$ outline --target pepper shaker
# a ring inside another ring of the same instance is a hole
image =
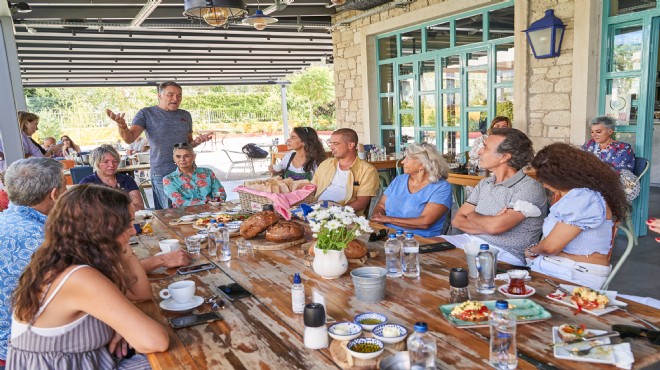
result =
[[[450,274],[449,278],[450,288],[450,303],[461,303],[466,301],[470,299],[469,290],[468,291],[469,279],[468,272],[462,268],[452,268]]]

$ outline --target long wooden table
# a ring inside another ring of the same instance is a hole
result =
[[[255,251],[254,256],[238,259],[236,247],[232,242],[232,260],[228,262],[213,261],[218,269],[186,276],[176,276],[153,282],[154,297],[158,297],[158,291],[176,280],[191,279],[197,283],[197,294],[206,297],[216,294],[218,285],[235,281],[253,293],[253,297],[228,304],[228,308],[221,311],[224,320],[174,331],[165,319],[181,315],[159,309],[155,301],[140,303],[141,309],[168,328],[171,342],[167,352],[148,355],[153,369],[327,369],[340,367],[332,359],[329,350],[310,350],[303,346],[303,317],[291,311],[290,289],[293,274],[299,272],[305,285],[307,302],[310,302],[313,288],[324,295],[328,314],[339,321],[350,321],[358,313],[372,311],[385,314],[391,323],[399,323],[411,330],[415,321],[425,321],[438,346],[437,360],[439,368],[488,368],[489,328],[457,329],[442,317],[438,307],[448,302],[449,293],[448,274],[452,267],[466,267],[465,255],[460,249],[419,256],[422,269],[421,278],[387,279],[385,300],[373,305],[356,300],[351,278],[348,272],[336,280],[324,280],[304,263],[305,250],[295,247],[280,251]],[[600,317],[582,313],[574,316],[574,309],[555,303],[544,297],[553,289],[543,282],[544,274],[532,273],[533,280],[529,284],[538,291],[532,298],[554,315],[550,320],[519,326],[517,335],[518,351],[529,358],[564,369],[580,367],[581,363],[555,359],[547,346],[551,341],[551,327],[565,323],[586,324],[589,328],[607,330],[613,324],[642,324],[619,310]],[[214,206],[204,206],[154,211],[154,236],[141,236],[137,252],[141,258],[158,252],[158,239],[174,237],[179,238],[198,232],[189,225],[169,226],[168,222],[182,215],[217,210]],[[660,350],[643,339],[635,339],[632,344],[636,368],[660,366]],[[629,311],[659,324],[660,311],[631,301]],[[370,249],[381,249],[380,257],[368,260],[366,266],[385,266],[381,242],[367,244]],[[486,296],[479,294],[470,286],[472,299],[488,300],[504,298],[498,293]],[[519,360],[519,369],[536,368],[529,361]],[[589,368],[615,369],[613,365],[590,364]],[[202,313],[211,310],[205,303],[194,311]],[[208,257],[201,255],[200,259],[206,261]],[[360,266],[351,264],[349,270]],[[420,239],[428,243],[432,239]]]

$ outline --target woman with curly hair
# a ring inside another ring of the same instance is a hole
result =
[[[46,222],[44,242],[36,251],[20,279],[13,300],[14,311],[6,369],[112,369],[129,367],[133,369],[150,368],[145,356],[137,355],[122,361],[111,354],[126,355],[126,342],[140,353],[159,352],[167,350],[169,342],[168,334],[162,326],[138,309],[130,300],[146,300],[151,298],[152,292],[144,270],[129,245],[129,238],[136,233],[132,224],[133,212],[129,197],[121,191],[92,184],[77,185],[58,199]]]
[[[280,175],[284,178],[291,178],[294,180],[306,179],[311,181],[316,170],[319,164],[326,159],[325,151],[316,131],[310,127],[295,127],[286,142],[287,148],[289,151],[278,164],[269,166],[269,171],[274,175]]]
[[[388,227],[426,237],[437,236],[441,234],[446,220],[446,215],[452,204],[452,192],[451,185],[446,181],[449,171],[449,166],[439,153],[435,146],[427,143],[410,143],[405,150],[405,157],[402,162],[404,174],[396,177],[382,195],[374,209],[370,221],[383,223]]]
[[[611,271],[609,259],[614,222],[625,219],[626,211],[628,206],[617,175],[608,165],[591,154],[564,143],[554,143],[539,151],[531,164],[536,171],[536,177],[546,188],[562,197],[552,206],[543,226],[543,239],[538,244],[528,247],[525,252],[526,258],[531,259],[530,268],[537,271],[595,289],[600,289]]]

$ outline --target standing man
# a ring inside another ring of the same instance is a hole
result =
[[[490,170],[494,175],[480,181],[457,212],[451,224],[467,234],[462,235],[442,236],[447,240],[458,246],[468,241],[475,241],[488,244],[492,247],[500,250],[498,260],[515,265],[525,265],[524,249],[539,242],[541,234],[543,222],[547,212],[547,199],[542,184],[524,173],[523,169],[533,158],[533,148],[531,140],[518,129],[500,128],[493,130],[484,143],[484,147],[479,151],[481,168]]]
[[[323,161],[314,174],[312,181],[317,187],[316,194],[316,200],[327,200],[350,206],[355,210],[357,215],[364,215],[368,212],[371,199],[379,189],[379,178],[376,168],[367,162],[360,160],[357,156],[358,135],[353,129],[343,128],[333,132],[330,141],[330,146],[333,156]]]
[[[200,136],[193,140],[192,118],[189,112],[179,109],[182,98],[182,87],[175,82],[169,81],[160,84],[158,88],[158,105],[141,109],[135,116],[130,127],[126,123],[124,113],[115,113],[106,109],[107,116],[117,123],[120,135],[127,144],[133,143],[143,131],[146,131],[150,149],[150,169],[155,207],[157,209],[169,208],[169,202],[163,191],[163,177],[174,171],[176,167],[171,154],[175,143],[189,143],[194,147],[210,139],[210,136]]]
[[[4,370],[7,353],[7,342],[10,338],[12,309],[12,294],[24,269],[30,261],[32,255],[44,240],[44,227],[48,213],[52,210],[56,200],[66,189],[62,166],[59,162],[53,159],[40,157],[33,157],[27,159],[19,160],[11,164],[5,174],[5,189],[11,202],[7,210],[0,213],[0,268],[0,369]]]

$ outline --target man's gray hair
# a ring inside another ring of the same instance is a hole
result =
[[[100,170],[98,166],[103,159],[106,154],[110,154],[119,162],[121,158],[118,152],[110,145],[102,145],[90,151],[89,159],[90,163],[96,171]]]
[[[50,194],[53,189],[60,189],[64,187],[63,170],[62,164],[58,161],[50,158],[35,157],[14,161],[5,172],[5,189],[11,202],[16,205],[27,206],[33,206],[38,204],[44,200]]]
[[[499,145],[496,152],[500,154],[510,154],[511,156],[508,165],[516,170],[520,170],[532,161],[534,154],[533,146],[532,142],[526,134],[516,129],[510,128],[499,128],[493,130],[492,135],[503,136],[504,140]]]
[[[158,87],[158,93],[161,94],[162,94],[167,87],[172,86],[179,88],[181,91],[182,89],[182,87],[177,83],[173,81],[168,81],[161,83]]]
[[[602,115],[604,116],[598,116],[594,118],[590,121],[591,126],[593,126],[601,124],[607,128],[608,129],[614,130],[616,123],[616,119],[613,118],[608,116]]]
[[[448,179],[449,166],[443,157],[439,153],[437,149],[434,145],[427,143],[409,143],[405,150],[405,155],[419,161],[424,167],[430,182],[434,183],[441,179]]]

